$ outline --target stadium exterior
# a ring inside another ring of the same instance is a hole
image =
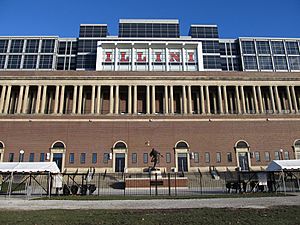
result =
[[[149,153],[152,148],[157,149],[163,156],[157,166],[165,171],[206,171],[213,167],[219,170],[262,170],[274,159],[300,159],[300,38],[249,38],[227,39],[219,38],[217,25],[191,25],[189,36],[180,36],[178,20],[119,20],[119,36],[109,36],[106,24],[81,24],[79,38],[43,37],[45,36],[0,37],[0,162],[27,161],[56,161],[63,172],[85,171],[93,166],[98,172],[144,172],[152,165]]]

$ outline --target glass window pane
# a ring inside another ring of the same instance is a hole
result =
[[[10,55],[8,59],[8,63],[7,68],[10,69],[18,69],[20,68],[21,60],[22,56],[20,55]]]
[[[267,41],[257,41],[256,44],[258,54],[270,54],[269,42]]]
[[[242,48],[243,54],[255,54],[255,52],[254,41],[242,41]]]
[[[28,53],[37,53],[39,49],[39,40],[35,39],[30,39],[28,40],[27,41],[26,48],[25,52]]]
[[[272,61],[270,56],[259,56],[259,61],[260,69],[263,70],[272,70],[273,68]]]
[[[69,156],[69,163],[72,164],[74,163],[74,153],[70,153]]]
[[[10,52],[13,53],[21,53],[23,50],[23,46],[24,40],[11,40]]]
[[[257,70],[257,64],[256,57],[254,56],[244,56],[244,66],[246,70]]]
[[[0,55],[0,69],[4,69],[6,57],[6,55]]]
[[[23,64],[23,68],[26,69],[35,69],[36,67],[37,60],[37,56],[35,55],[25,55]]]
[[[290,56],[288,57],[289,61],[290,69],[293,70],[300,70],[300,56]]]
[[[286,46],[287,54],[292,55],[299,55],[299,50],[298,43],[296,42],[286,42]]]
[[[97,153],[93,153],[92,156],[92,163],[95,164],[97,163]]]
[[[80,156],[80,162],[81,164],[85,164],[86,160],[86,153],[81,153]]]
[[[34,162],[34,153],[30,153],[29,158],[29,162]]]
[[[137,163],[137,154],[136,153],[132,153],[132,163],[135,163],[133,164]]]
[[[209,152],[205,152],[205,162],[208,163],[210,162],[210,153]]]
[[[148,162],[148,153],[144,153],[143,156],[143,160],[144,164],[147,164]]]
[[[281,41],[272,41],[271,43],[273,54],[285,54],[283,42]]]
[[[46,40],[42,40],[42,44],[41,51],[43,53],[53,53],[54,51],[55,44],[55,40],[53,39],[44,39]]]
[[[274,61],[274,65],[276,70],[286,70],[288,69],[287,64],[286,57],[284,56],[275,56],[273,57]]]
[[[0,40],[0,53],[6,53],[7,52],[8,44],[8,40]]]
[[[53,56],[51,55],[42,55],[40,56],[39,67],[41,69],[50,69],[52,68]]]

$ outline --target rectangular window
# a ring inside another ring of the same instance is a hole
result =
[[[55,40],[53,39],[49,39],[47,40],[42,40],[42,44],[41,51],[43,53],[53,53],[54,51]]]
[[[166,163],[171,163],[171,153],[166,153]]]
[[[41,69],[50,69],[52,68],[53,56],[51,55],[42,55],[40,56],[39,67]]]
[[[257,41],[256,44],[258,54],[270,54],[269,42],[267,41]]]
[[[297,42],[286,42],[286,49],[288,54],[291,55],[299,55],[299,50]]]
[[[34,153],[30,153],[29,158],[29,162],[34,162]]]
[[[25,55],[23,64],[23,68],[26,69],[35,69],[36,67],[37,60],[37,56],[35,55]]]
[[[38,53],[39,47],[39,40],[35,39],[29,39],[31,40],[27,40],[26,48],[25,52],[28,53]]]
[[[74,153],[70,153],[69,156],[69,162],[70,164],[74,164]]]
[[[195,163],[199,163],[199,153],[197,152],[195,153],[194,154],[194,161]]]
[[[289,59],[290,69],[293,70],[300,70],[300,56],[289,56],[288,59]]]
[[[14,162],[14,153],[9,153],[9,162]]]
[[[255,54],[255,50],[254,43],[253,41],[242,41],[242,48],[243,54]]]
[[[221,69],[221,63],[220,56],[210,56],[204,55],[203,58],[204,68],[207,69]]]
[[[24,40],[11,40],[10,53],[21,53],[23,50],[23,46]]]
[[[8,44],[8,40],[0,40],[0,53],[6,53],[7,51]]]
[[[274,62],[275,68],[277,70],[286,70],[288,69],[287,64],[286,57],[284,56],[274,56],[273,60],[274,58]]]
[[[232,153],[231,152],[227,152],[227,162],[232,162]]]
[[[109,159],[109,153],[104,153],[103,159],[103,163],[107,164]]]
[[[132,163],[135,163],[133,164],[137,163],[137,154],[136,153],[132,153]]]
[[[20,55],[10,55],[8,59],[8,62],[7,69],[18,69],[20,68],[21,60],[22,56]]]
[[[40,153],[40,162],[44,162],[45,160],[45,153]]]
[[[273,159],[277,160],[280,160],[280,152],[276,151],[274,154],[275,158]]]
[[[273,54],[285,54],[283,42],[281,41],[273,41],[271,42]]]
[[[92,163],[95,164],[97,163],[97,153],[93,153],[92,156]]]
[[[81,153],[80,158],[80,162],[81,164],[85,164],[86,160],[86,153]]]
[[[260,152],[255,152],[255,156],[256,162],[260,162]]]
[[[261,70],[272,70],[273,68],[272,61],[270,56],[259,56],[259,65]]]
[[[210,153],[209,152],[205,152],[205,162],[208,163],[210,162]]]
[[[6,57],[6,55],[0,55],[0,69],[4,69]]]
[[[265,152],[265,161],[268,162],[270,161],[270,153],[269,152]]]
[[[222,153],[218,152],[216,154],[216,163],[221,163],[221,154]]]
[[[24,162],[24,153],[19,153],[19,162]]]
[[[246,70],[257,70],[257,61],[255,56],[245,56],[243,57],[244,59],[244,66]]]
[[[284,153],[284,158],[285,160],[289,160],[289,153],[290,152],[286,151]]]
[[[143,156],[143,160],[144,164],[147,164],[148,162],[148,153],[144,153]]]

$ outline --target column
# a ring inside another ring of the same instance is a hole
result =
[[[60,101],[59,110],[59,114],[63,114],[64,100],[65,90],[65,86],[61,86]]]
[[[73,100],[72,113],[75,114],[76,112],[77,98],[77,91],[78,87],[76,86],[74,86],[73,96]]]
[[[289,88],[289,86],[286,86],[287,96],[289,105],[290,113],[294,112],[293,111],[293,107],[292,105],[291,94]]]
[[[192,98],[191,87],[189,84],[188,89],[188,113],[190,114],[194,113],[192,111]]]
[[[119,114],[119,86],[117,85],[115,89],[115,114]]]
[[[132,112],[132,86],[128,86],[128,114],[131,114]]]
[[[78,102],[77,113],[80,114],[82,113],[82,106],[83,92],[83,85],[80,85],[79,88],[78,98]]]
[[[225,114],[228,114],[228,103],[227,94],[227,90],[226,86],[223,86],[223,90],[224,102]]]
[[[4,112],[5,114],[8,113],[8,109],[10,100],[11,90],[11,85],[8,85],[7,92],[5,100]]]
[[[29,86],[26,86],[25,91],[23,105],[22,113],[25,113],[23,114],[27,113],[28,98],[29,90]]]
[[[205,86],[206,91],[206,95],[207,109],[207,114],[208,114],[212,113],[210,111],[210,99],[209,90],[209,86]]]
[[[45,85],[44,84],[43,89],[42,100],[40,113],[44,114],[45,112],[46,103],[47,91],[47,86]]]
[[[196,100],[197,110],[197,114],[200,114],[200,97],[199,92],[196,92]]]
[[[200,99],[201,103],[201,114],[206,114],[205,108],[204,93],[203,86],[200,86],[200,94],[201,96],[200,97],[201,101]]]
[[[100,108],[101,102],[101,86],[99,86],[101,85],[97,86],[97,101],[96,110],[96,114],[100,114],[101,106]]]
[[[17,112],[18,114],[21,113],[22,103],[23,99],[24,87],[23,85],[21,86],[20,87],[18,99]]]
[[[293,86],[291,86],[292,98],[294,106],[295,112],[296,113],[298,113],[298,108],[296,96],[295,91],[295,87]]]
[[[95,85],[92,85],[91,101],[91,114],[94,114],[95,112]]]
[[[263,113],[264,113],[263,101],[261,91],[261,87],[259,86],[257,86],[258,92],[259,102],[260,112]]]
[[[173,90],[173,86],[170,86],[170,110],[171,114],[174,114],[174,97]]]
[[[223,108],[222,95],[221,86],[218,86],[218,95],[219,105],[220,113],[223,114],[224,113]]]
[[[240,100],[238,86],[235,86],[236,98],[237,112],[239,114],[241,114]]]
[[[168,114],[169,112],[169,104],[168,91],[168,87],[166,84],[165,89],[165,114]]]
[[[186,87],[184,86],[182,86],[182,95],[183,109],[183,114],[186,114],[187,112],[187,102],[186,99],[187,101],[186,96]]]
[[[258,104],[256,90],[256,86],[254,86],[252,87],[253,91],[253,97],[254,101],[255,111],[256,114],[259,113]]]
[[[41,96],[42,86],[39,85],[38,88],[36,102],[35,109],[35,113],[39,113],[41,100]]]
[[[133,113],[135,114],[139,113],[137,111],[137,85],[134,85],[134,89],[133,104]]]
[[[146,113],[149,114],[150,114],[150,88],[148,84],[146,87]]]
[[[278,113],[281,113],[282,109],[281,108],[281,104],[278,91],[278,87],[277,86],[273,87],[275,88],[275,94],[277,106]]]
[[[242,107],[243,113],[247,113],[246,108],[245,99],[244,90],[244,86],[240,86],[241,94],[242,103]]]
[[[58,112],[58,107],[59,103],[58,105],[59,97],[59,92],[60,86],[58,85],[56,86],[55,97],[54,112],[54,114],[57,114]]]
[[[0,103],[0,113],[4,112],[3,111],[3,108],[5,99],[6,89],[6,85],[3,85],[2,88],[1,96]]]
[[[112,84],[110,87],[110,109],[109,113],[112,114],[113,114],[114,102],[114,92],[113,94],[114,87]]]
[[[274,95],[272,86],[269,86],[269,88],[271,100],[272,108],[274,114],[276,109],[275,106]]]
[[[152,114],[155,114],[156,113],[155,104],[155,87],[153,84],[152,89]]]

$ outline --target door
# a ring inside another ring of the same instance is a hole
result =
[[[188,170],[188,164],[187,157],[187,153],[178,153],[177,159],[178,161],[178,172],[187,172]]]
[[[62,170],[62,162],[63,154],[61,153],[53,153],[53,162],[55,162],[60,170],[61,172]]]
[[[249,171],[249,164],[248,157],[248,153],[244,152],[245,153],[238,153],[239,165],[241,169],[241,171]]]
[[[123,153],[116,153],[115,162],[115,172],[124,172],[125,164],[125,154]]]

